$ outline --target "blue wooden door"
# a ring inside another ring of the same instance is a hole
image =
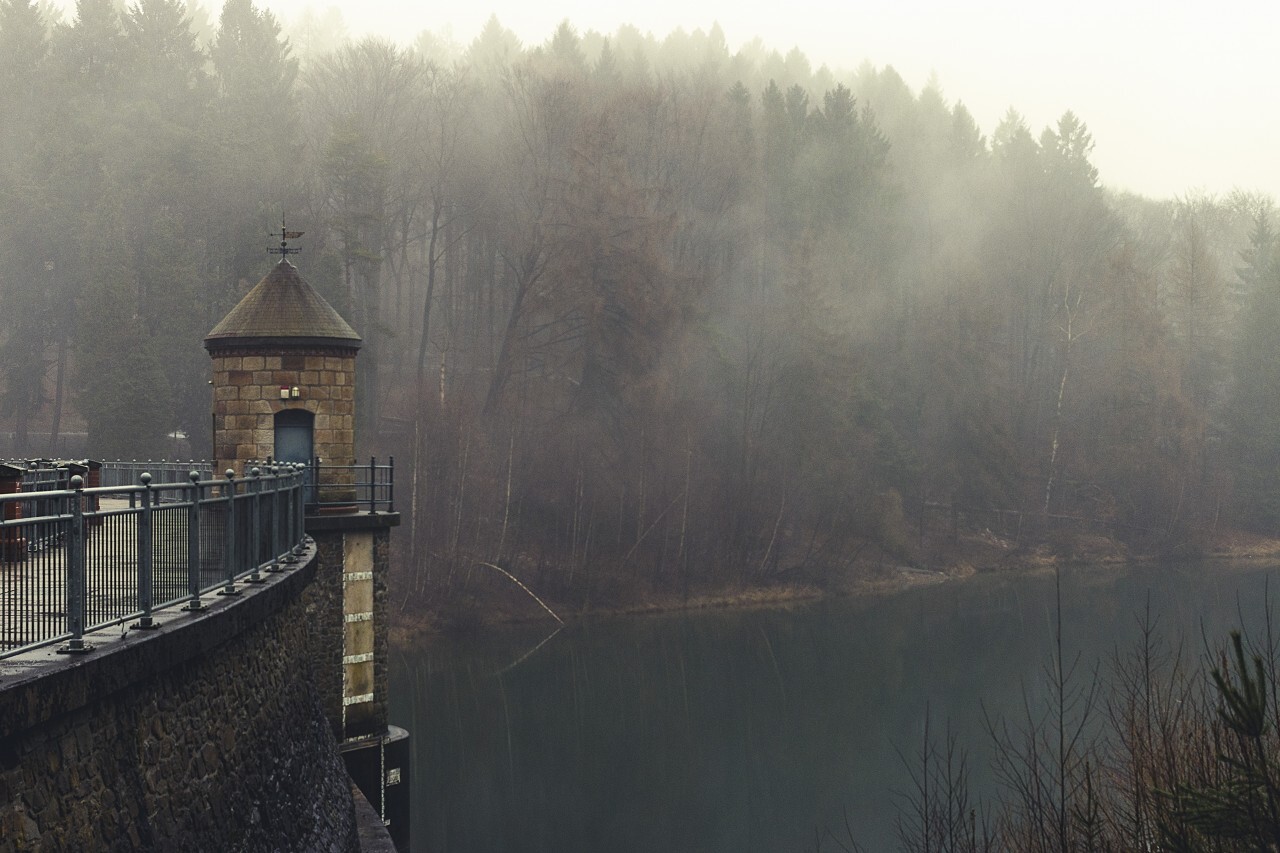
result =
[[[274,421],[274,457],[277,462],[300,463],[307,465],[307,503],[314,503],[314,485],[311,481],[314,451],[313,438],[314,416],[311,412],[300,409],[287,409],[276,413]]]

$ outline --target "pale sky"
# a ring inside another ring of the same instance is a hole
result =
[[[1035,134],[1069,108],[1087,122],[1096,142],[1094,162],[1105,185],[1161,198],[1194,190],[1222,194],[1236,187],[1280,195],[1280,5],[1268,0],[1204,0],[1044,2],[1040,0],[972,0],[966,3],[929,0],[730,2],[723,0],[657,0],[625,4],[585,0],[469,0],[451,5],[395,0],[259,0],[287,24],[305,8],[339,7],[351,34],[377,33],[408,43],[422,30],[447,31],[463,46],[471,42],[492,13],[527,45],[545,42],[566,17],[580,33],[591,29],[608,34],[627,22],[660,38],[679,26],[689,32],[720,24],[732,52],[757,37],[782,53],[799,46],[815,68],[856,69],[865,59],[877,66],[892,65],[916,92],[935,71],[948,102],[964,101],[988,136],[1011,105],[1025,115]]]

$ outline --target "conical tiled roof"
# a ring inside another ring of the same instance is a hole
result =
[[[287,346],[323,345],[359,348],[361,338],[352,328],[299,274],[296,267],[283,258],[214,328],[204,339],[206,348],[252,344],[271,344]]]

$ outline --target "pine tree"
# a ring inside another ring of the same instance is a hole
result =
[[[1226,733],[1218,757],[1220,775],[1212,784],[1184,784],[1163,794],[1175,807],[1159,826],[1164,848],[1177,851],[1222,850],[1276,850],[1280,844],[1280,780],[1277,776],[1275,735],[1268,706],[1269,687],[1261,657],[1247,659],[1240,632],[1231,632],[1234,674],[1229,663],[1212,671],[1211,678],[1220,703],[1217,716]]]
[[[1280,268],[1275,255],[1276,239],[1268,217],[1264,212],[1256,219],[1248,250],[1243,255],[1244,265],[1238,273],[1248,288],[1239,337],[1233,357],[1233,388],[1229,413],[1228,458],[1234,474],[1236,515],[1241,522],[1256,530],[1273,533],[1280,529],[1280,358],[1276,357],[1275,336],[1280,326]]]

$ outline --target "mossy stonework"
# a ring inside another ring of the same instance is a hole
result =
[[[86,657],[50,659],[40,679],[14,677],[6,669],[0,688],[0,851],[175,850],[261,851],[270,850],[357,851],[354,810],[347,775],[317,690],[314,613],[325,592],[313,580],[318,561],[312,557],[307,564],[201,616],[184,615],[155,633],[104,642]]]

